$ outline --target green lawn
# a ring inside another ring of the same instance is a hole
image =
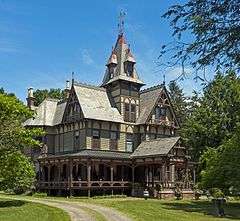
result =
[[[5,199],[1,199],[0,197],[0,220],[3,221],[70,221],[70,219],[67,213],[59,209],[36,203],[28,202],[19,200]]]
[[[215,212],[211,202],[205,201],[182,201],[146,200],[118,200],[106,199],[104,200],[97,200],[97,202],[107,206],[115,208],[131,217],[136,221],[198,221],[221,221],[240,220],[240,202],[228,202],[225,210],[227,217],[223,218],[219,218],[215,216]]]
[[[44,198],[61,201],[76,201],[95,204],[100,204],[105,206],[114,208],[122,212],[130,217],[135,221],[231,221],[240,220],[240,201],[227,201],[227,205],[225,207],[225,213],[228,215],[224,218],[219,218],[215,216],[215,211],[212,203],[206,200],[194,201],[196,200],[182,200],[178,201],[174,200],[158,200],[150,199],[146,200],[134,198],[130,198],[97,199],[69,198],[67,199],[63,197],[42,197]],[[94,214],[94,211],[86,211],[96,217],[99,221],[104,219],[103,217],[99,217]],[[33,197],[20,196],[16,196],[20,199],[25,198],[31,199]]]

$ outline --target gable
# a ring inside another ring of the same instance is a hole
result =
[[[83,115],[80,104],[78,100],[77,96],[73,87],[72,87],[70,91],[68,99],[66,105],[63,117],[63,122],[71,122],[75,120],[83,118]]]
[[[111,106],[111,104],[107,94],[106,89],[99,87],[92,86],[83,84],[74,84],[73,89],[75,93],[81,109],[84,118],[91,119],[106,121],[117,122],[123,122],[123,119],[119,112],[117,108]]]
[[[141,124],[152,123],[152,124],[157,123],[155,124],[160,123],[155,120],[156,108],[157,107],[163,108],[166,109],[166,118],[165,123],[170,124],[174,123],[174,126],[179,127],[179,124],[176,117],[170,98],[166,89],[165,86],[159,85],[145,90],[144,89],[140,95],[140,115],[138,119],[137,120],[137,124]]]

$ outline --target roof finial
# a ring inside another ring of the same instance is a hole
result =
[[[72,86],[74,83],[74,72],[72,72]]]
[[[124,21],[126,13],[122,10],[121,10],[118,18],[119,18],[118,28],[119,30],[119,35],[123,35],[124,31]]]
[[[164,72],[163,77],[163,84],[165,87],[165,77],[166,77]]]

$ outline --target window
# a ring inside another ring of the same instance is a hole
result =
[[[136,120],[136,105],[134,104],[125,103],[125,121],[131,122],[135,122]]]
[[[155,110],[155,119],[159,120],[160,119],[166,117],[166,108],[157,106]]]
[[[93,138],[95,139],[99,139],[100,137],[100,131],[98,130],[93,130],[92,135]]]
[[[129,152],[133,152],[133,134],[128,134],[130,133],[126,134],[126,151]]]
[[[131,106],[131,111],[130,122],[135,122],[136,120],[136,105],[135,104],[131,104],[130,108]]]
[[[113,140],[117,140],[117,132],[113,131],[111,131],[110,134],[110,139]]]
[[[110,134],[110,143],[109,141],[110,146],[110,150],[117,150],[118,145],[117,140],[117,132],[113,131],[111,131]]]
[[[109,64],[108,68],[109,72],[110,79],[112,79],[114,77],[116,65],[114,64]]]
[[[79,131],[75,131],[75,139],[78,139],[79,137]]]
[[[128,75],[126,76],[133,77],[134,63],[132,62],[126,61],[124,64],[124,67],[125,73]]]
[[[100,131],[98,130],[93,130],[92,133],[92,149],[99,149],[100,147]]]
[[[125,121],[129,121],[130,119],[129,114],[130,116],[130,107],[129,103],[125,103],[125,118],[124,116],[125,120]]]

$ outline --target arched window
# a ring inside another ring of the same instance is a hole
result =
[[[166,115],[166,108],[164,107],[157,106],[155,109],[155,119],[157,120],[161,120],[165,119]]]
[[[125,103],[125,115],[124,117],[125,121],[131,122],[135,122],[136,120],[136,104],[134,103]]]

